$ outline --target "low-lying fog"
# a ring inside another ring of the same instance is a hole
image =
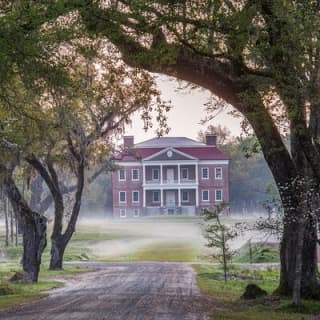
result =
[[[78,228],[80,233],[87,232],[95,232],[98,236],[99,240],[95,241],[90,241],[87,246],[97,257],[108,258],[120,257],[155,245],[168,244],[174,244],[187,246],[195,248],[201,256],[209,256],[211,250],[205,246],[206,242],[203,233],[203,219],[194,217],[171,217],[161,217],[126,219],[115,220],[111,219],[93,219],[81,218]],[[256,231],[247,231],[233,241],[231,245],[234,250],[238,249],[244,245],[250,240],[253,242],[277,242],[277,239],[271,237],[267,238],[263,233]],[[235,218],[227,218],[225,223],[232,225],[236,222],[242,221],[238,216]],[[252,217],[248,220],[252,221]]]
[[[75,233],[72,239],[73,244],[82,248],[87,248],[95,257],[103,259],[115,259],[124,257],[145,249],[157,250],[159,247],[163,248],[170,247],[181,248],[187,250],[195,250],[197,255],[203,257],[208,257],[212,249],[206,247],[206,240],[203,234],[203,220],[198,217],[182,217],[180,216],[139,218],[133,219],[114,219],[106,218],[104,212],[97,212],[93,218],[88,218],[89,212],[79,219]],[[256,231],[247,231],[233,241],[231,245],[233,249],[238,249],[244,245],[250,240],[253,242],[278,242],[276,238],[266,237],[263,233]],[[250,223],[254,221],[256,217],[245,217],[240,215],[223,218],[224,223],[231,225],[237,222],[246,221]],[[3,218],[0,218],[0,239],[4,239],[5,230]],[[48,236],[52,227],[52,221],[48,228]]]
[[[138,250],[149,247],[166,243],[174,244],[189,245],[198,249],[205,248],[205,240],[202,234],[200,219],[180,218],[171,217],[167,218],[144,218],[116,220],[81,219],[78,227],[79,233],[81,233],[95,230],[101,240],[91,242],[87,245],[97,257],[113,257],[126,255]],[[102,240],[110,235],[110,239]]]

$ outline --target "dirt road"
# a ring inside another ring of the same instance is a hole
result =
[[[191,266],[183,263],[86,263],[86,266],[96,268],[96,272],[82,274],[67,280],[65,287],[51,291],[48,298],[7,311],[0,311],[0,319],[17,320],[150,320],[200,320],[209,319],[208,315],[213,313],[214,309],[213,302],[207,297],[201,294],[196,284],[196,275]]]

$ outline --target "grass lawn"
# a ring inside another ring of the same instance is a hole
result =
[[[197,248],[192,246],[191,244],[180,242],[156,242],[139,249],[134,252],[126,255],[115,256],[106,260],[113,261],[148,261],[171,262],[192,262],[197,260]]]
[[[279,276],[279,271],[275,270],[271,271],[251,271],[242,269],[238,267],[232,267],[229,273],[232,278],[226,282],[223,279],[223,273],[220,267],[205,265],[193,265],[198,274],[197,280],[199,286],[204,293],[211,295],[216,302],[218,307],[225,311],[216,311],[212,319],[219,320],[278,320],[293,319],[300,320],[305,316],[312,314],[320,314],[320,306],[319,301],[304,301],[305,311],[301,313],[290,310],[290,301],[272,296],[251,301],[239,299],[249,283],[255,283],[270,294],[275,290],[278,284]]]
[[[38,283],[30,285],[31,284],[14,284],[9,282],[10,277],[14,274],[18,267],[16,264],[0,264],[0,309],[7,308],[19,304],[35,300],[40,299],[46,296],[45,292],[51,289],[57,288],[62,286],[64,284],[62,282],[55,280],[56,277],[63,276],[73,275],[77,273],[90,271],[90,270],[77,267],[72,267],[66,266],[64,270],[58,271],[50,271],[43,268],[40,272],[39,279]]]

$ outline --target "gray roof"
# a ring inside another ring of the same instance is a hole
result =
[[[155,138],[148,140],[142,142],[134,145],[134,147],[139,148],[148,148],[167,147],[200,147],[207,146],[204,144],[196,141],[189,138],[183,137],[161,137],[159,138]]]

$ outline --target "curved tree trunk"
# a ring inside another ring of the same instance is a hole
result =
[[[61,228],[54,228],[51,238],[51,251],[50,266],[50,270],[59,270],[63,268],[63,258],[66,247],[73,235],[80,210],[81,204],[81,199],[84,186],[84,159],[79,157],[79,161],[77,169],[77,184],[76,188],[75,199],[73,205],[71,216],[66,229],[64,233],[61,232]],[[63,210],[59,215],[57,211],[55,213],[55,224],[62,226]]]
[[[3,179],[2,181],[5,193],[10,201],[18,219],[23,235],[23,257],[22,262],[24,273],[24,280],[28,282],[37,282],[40,268],[42,253],[46,246],[46,237],[47,223],[46,218],[42,216],[38,213],[31,210],[26,202],[21,195],[11,176],[12,171],[7,169],[6,167],[0,164],[0,171],[3,175]]]

